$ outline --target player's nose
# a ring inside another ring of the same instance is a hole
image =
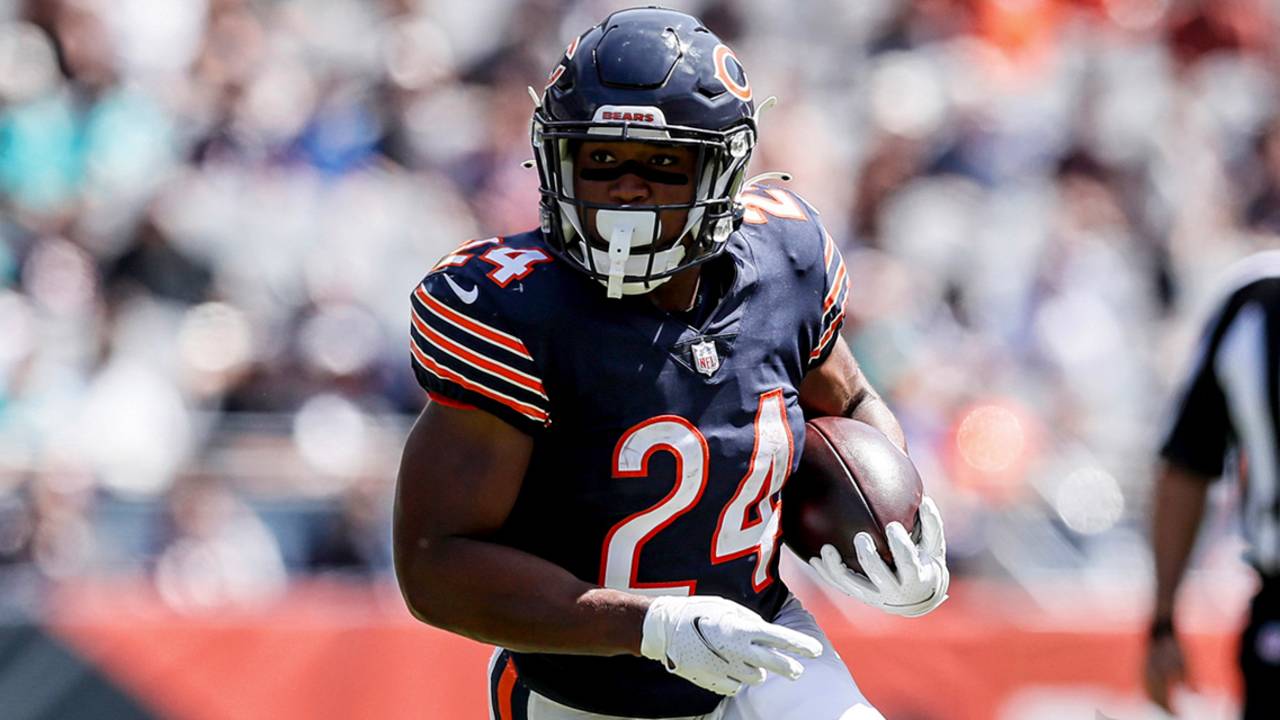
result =
[[[619,204],[636,204],[645,202],[651,196],[651,190],[647,182],[633,173],[626,173],[610,185],[609,191],[611,200]]]

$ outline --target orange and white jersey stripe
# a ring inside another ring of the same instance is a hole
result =
[[[485,409],[530,434],[551,423],[550,401],[533,357],[526,345],[486,303],[477,301],[486,289],[465,276],[449,275],[450,269],[441,269],[428,275],[414,290],[411,296],[410,350],[414,372],[420,383],[433,397],[441,397],[455,403]]]
[[[829,354],[845,318],[845,305],[848,293],[848,279],[845,261],[831,236],[824,231],[824,245],[823,258],[826,276],[826,288],[821,307],[822,319],[818,340],[811,352],[809,358],[811,366],[818,364]]]

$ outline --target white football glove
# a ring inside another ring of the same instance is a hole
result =
[[[770,623],[751,610],[727,599],[709,596],[677,597],[664,596],[655,599],[649,607],[643,625],[641,651],[644,656],[661,662],[668,671],[686,679],[701,687],[723,695],[734,695],[744,684],[757,685],[766,680],[766,670],[794,680],[802,674],[803,666],[791,656],[811,658],[821,655],[822,645],[814,638],[784,627]]]
[[[836,548],[829,544],[821,547],[820,558],[810,558],[810,564],[824,581],[849,595],[889,613],[907,617],[925,615],[946,600],[949,581],[941,516],[932,500],[925,496],[919,508],[922,538],[917,548],[901,523],[893,522],[886,526],[886,533],[896,568],[896,574],[881,558],[870,535],[862,531],[853,539],[858,559],[867,577],[862,576],[848,569]]]

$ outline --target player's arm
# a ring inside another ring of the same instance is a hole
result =
[[[519,492],[532,449],[532,438],[489,413],[430,403],[417,420],[406,441],[397,483],[394,525],[395,566],[402,593],[412,613],[422,621],[480,641],[526,652],[567,652],[604,655],[639,654],[642,627],[649,600],[640,596],[592,586],[546,560],[488,540],[504,523]]]
[[[897,420],[862,372],[847,343],[840,334],[845,318],[845,306],[849,293],[848,271],[843,256],[833,238],[818,224],[815,229],[812,262],[806,275],[812,285],[821,280],[821,287],[811,287],[816,301],[811,308],[815,320],[805,376],[799,389],[799,401],[807,415],[844,416],[864,422],[878,429],[905,452],[906,446],[905,436]],[[816,220],[816,211],[810,207],[811,214]]]
[[[846,341],[838,336],[830,355],[819,365],[807,373],[800,387],[799,398],[802,408],[811,415],[845,416],[867,423],[881,431],[905,452],[907,448],[904,434],[896,418],[861,370]]]

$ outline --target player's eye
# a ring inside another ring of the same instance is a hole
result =
[[[590,153],[589,157],[594,162],[605,164],[609,163],[616,162],[616,157],[608,151],[600,149],[602,150],[596,150]]]
[[[662,154],[653,156],[649,160],[650,164],[662,167],[667,167],[675,165],[679,163],[679,159],[673,155]]]

